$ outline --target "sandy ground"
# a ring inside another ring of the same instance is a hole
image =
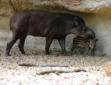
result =
[[[56,50],[51,50],[51,55],[46,55],[44,54],[44,50],[34,49],[25,48],[26,52],[26,55],[22,55],[16,46],[14,47],[13,48],[11,52],[12,56],[8,57],[9,56],[5,56],[5,45],[8,39],[6,36],[10,36],[11,35],[5,34],[5,36],[1,35],[0,38],[1,42],[0,40],[0,85],[111,85],[111,78],[106,75],[105,70],[105,64],[111,60],[111,56],[79,56],[75,55],[71,56],[65,56],[61,55],[60,51]],[[22,67],[17,65],[22,63],[31,64],[65,64],[69,66],[70,67]],[[60,70],[69,71],[74,70],[76,69],[84,69],[88,72],[84,72],[64,73],[58,74],[54,73],[43,75],[36,74],[42,71],[55,70]],[[1,34],[3,34],[2,32]]]
[[[46,56],[43,51],[35,49],[24,49],[27,51],[27,55],[22,55],[19,51],[17,47],[14,47],[12,51],[12,56],[9,57],[4,55],[4,51],[5,49],[4,47],[0,47],[2,48],[0,52],[1,52],[0,61],[0,85],[111,85],[111,78],[106,75],[105,70],[105,65],[107,62],[111,60],[111,57],[105,56],[86,56],[88,57],[83,56],[79,56],[75,55],[71,56],[62,56],[59,51],[51,51],[51,55],[48,55]],[[42,71],[53,70],[63,70],[65,71],[74,70],[76,69],[84,69],[88,72],[82,72],[66,73],[58,74],[54,73],[43,75],[38,75],[36,74]],[[68,67],[22,67],[17,65],[22,63],[31,64],[65,64],[70,66]]]

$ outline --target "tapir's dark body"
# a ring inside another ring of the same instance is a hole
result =
[[[84,22],[80,17],[69,14],[56,13],[52,13],[44,11],[36,10],[31,10],[27,11],[23,11],[16,14],[11,18],[10,25],[10,29],[12,30],[13,34],[12,40],[7,44],[6,53],[8,55],[10,55],[10,51],[15,42],[19,39],[20,39],[19,45],[18,46],[21,52],[24,53],[25,53],[24,50],[24,43],[27,35],[37,36],[46,37],[46,44],[45,51],[46,49],[46,54],[49,54],[49,48],[53,40],[53,39],[57,39],[59,42],[62,48],[62,52],[63,50],[64,54],[66,54],[65,45],[65,39],[66,35],[70,34],[71,33],[82,36],[83,35],[85,35],[84,28],[85,30],[85,24]]]

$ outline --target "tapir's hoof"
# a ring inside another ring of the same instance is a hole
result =
[[[50,55],[50,52],[45,52],[46,55]]]
[[[64,56],[70,56],[66,53],[64,53]]]
[[[70,54],[66,54],[63,56],[73,56]]]
[[[67,56],[68,56],[66,52],[61,52],[62,55]]]
[[[67,54],[67,56],[72,56],[72,54]]]
[[[27,53],[25,51],[21,52],[21,53],[25,55]]]
[[[11,56],[12,55],[8,53],[4,54],[7,56]]]
[[[69,56],[72,56],[74,54],[71,52],[70,51]]]

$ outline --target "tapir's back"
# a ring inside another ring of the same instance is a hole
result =
[[[23,11],[18,13],[14,16],[12,18],[10,24],[11,29],[18,29],[22,31],[26,32],[30,35],[37,36],[45,36],[49,33],[49,29],[51,33],[52,28],[55,33],[55,29],[54,31],[55,28],[57,32],[58,29],[62,29],[61,30],[63,34],[63,30],[64,31],[66,27],[69,28],[73,27],[71,26],[72,24],[72,19],[74,16],[69,14],[55,13],[48,12],[44,11],[36,10],[30,10],[26,11]],[[66,22],[70,21],[69,22],[69,23]],[[68,24],[65,24],[66,23]]]

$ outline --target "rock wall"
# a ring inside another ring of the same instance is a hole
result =
[[[97,54],[101,54],[105,55],[103,54],[110,55],[111,55],[110,51],[111,53],[111,43],[110,45],[111,41],[111,36],[110,38],[111,34],[111,16],[107,16],[93,15],[92,14],[90,15],[86,16],[88,15],[82,15],[86,22],[88,26],[94,30],[98,39],[100,40],[98,40],[98,44],[97,47],[98,45],[97,50],[98,48]]]
[[[5,30],[6,33],[11,35],[10,31],[9,30],[9,21],[11,16],[17,12],[22,10],[37,9],[45,10],[53,12],[64,12],[75,14],[81,16],[85,21],[88,26],[94,30],[98,39],[99,39],[98,43],[97,47],[98,46],[97,54],[102,54],[111,55],[111,40],[110,36],[111,32],[111,0],[0,0],[0,30]],[[44,40],[46,39],[42,38],[36,38],[29,36],[26,41],[26,47],[30,47],[45,48],[43,47],[44,45],[42,44],[45,44]],[[68,36],[67,39],[67,48],[70,48],[71,44],[72,37]],[[59,47],[57,42],[55,41],[52,46],[53,48],[58,47]],[[9,40],[10,38],[12,36],[9,36]],[[29,39],[32,39],[30,42]],[[6,45],[2,44],[0,45],[4,45],[4,46]],[[7,39],[6,43],[8,41]],[[6,36],[5,34],[4,36]]]

